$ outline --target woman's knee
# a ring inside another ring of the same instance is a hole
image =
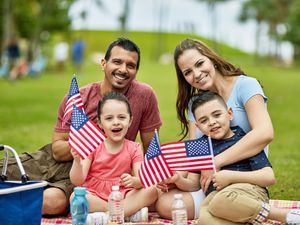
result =
[[[157,212],[162,218],[171,219],[172,219],[171,208],[171,204],[173,200],[173,198],[169,195],[162,194],[157,200],[155,206]]]

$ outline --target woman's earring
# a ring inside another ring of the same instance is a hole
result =
[[[214,64],[214,68],[218,69],[217,68],[217,64]]]

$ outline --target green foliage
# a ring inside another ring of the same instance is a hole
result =
[[[295,0],[291,8],[291,12],[288,18],[288,22],[289,26],[288,27],[288,31],[286,35],[286,39],[290,41],[295,47],[295,56],[299,61],[300,57],[300,31],[299,27],[300,21],[300,2]]]
[[[300,121],[298,117],[300,109],[299,101],[300,91],[297,84],[300,84],[299,67],[282,67],[272,64],[266,60],[255,62],[251,56],[221,44],[221,55],[228,59],[234,64],[238,65],[250,76],[256,77],[262,83],[265,93],[268,97],[268,109],[274,125],[275,137],[270,145],[269,156],[274,168],[278,183],[270,188],[271,199],[285,199],[300,200],[299,164],[300,160],[300,153],[299,149],[300,143]],[[68,91],[74,68],[69,67],[63,75],[53,71],[49,71],[43,74],[38,79],[25,78],[14,83],[10,83],[6,80],[0,80],[0,143],[10,145],[19,152],[31,152],[50,142],[57,114],[58,107],[62,98]],[[157,94],[163,125],[159,131],[161,143],[178,140],[180,131],[180,125],[176,117],[175,103],[177,91],[177,83],[174,67],[172,63],[164,65],[159,63],[152,57],[156,39],[155,33],[133,32],[129,34],[130,38],[138,43],[142,52],[142,58],[140,70],[138,74],[137,79],[150,84]],[[90,59],[91,54],[96,51],[104,52],[108,44],[118,36],[118,32],[82,32],[83,37],[87,42],[88,50],[82,74],[77,76],[79,86],[83,86],[88,83],[103,79],[103,74],[98,64],[94,64]],[[165,52],[173,53],[176,44],[183,39],[194,36],[179,34],[163,34],[165,39],[164,46]]]

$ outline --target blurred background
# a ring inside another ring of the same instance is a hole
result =
[[[99,63],[108,45],[118,37],[122,36],[132,39],[141,48],[141,66],[136,79],[150,84],[157,94],[163,125],[160,131],[161,143],[179,140],[180,125],[176,117],[175,103],[177,92],[177,84],[173,60],[173,52],[176,45],[185,38],[200,39],[233,64],[241,67],[246,74],[259,79],[268,98],[268,108],[274,125],[275,137],[270,146],[269,156],[274,167],[278,183],[270,188],[271,198],[300,200],[300,181],[299,177],[300,163],[300,122],[299,118],[300,74],[300,0],[294,0],[124,0],[1,0],[0,8],[0,143],[10,145],[20,153],[26,151],[30,152],[35,151],[45,144],[50,143],[60,101],[69,89],[71,78],[76,74],[79,87],[103,79]]]

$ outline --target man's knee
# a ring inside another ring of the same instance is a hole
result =
[[[45,190],[43,194],[43,203],[42,214],[45,215],[54,215],[65,214],[68,206],[69,200],[67,199],[65,194],[61,189],[57,188],[49,188]]]

